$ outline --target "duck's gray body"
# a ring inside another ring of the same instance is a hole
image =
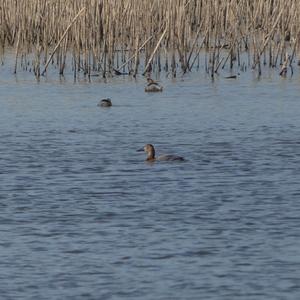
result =
[[[184,161],[184,158],[180,156],[172,155],[161,155],[162,156],[158,156],[156,159],[156,160],[161,161]]]

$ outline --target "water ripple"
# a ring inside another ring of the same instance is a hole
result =
[[[298,299],[300,295],[300,261],[299,184],[300,180],[299,101],[293,101],[298,85],[287,90],[275,83],[253,84],[249,81],[234,85],[225,82],[201,87],[193,78],[176,84],[168,82],[164,94],[148,96],[143,93],[143,82],[136,82],[134,93],[130,89],[133,83],[121,82],[128,94],[105,84],[75,85],[66,83],[58,86],[30,83],[12,83],[7,86],[16,90],[12,101],[10,92],[4,89],[0,101],[0,180],[0,246],[1,250],[0,295],[4,299],[199,299],[199,295],[204,299]],[[145,155],[135,151],[146,143],[154,143],[159,154],[170,153],[181,155],[188,160],[184,163],[144,163]],[[103,90],[110,93],[115,105],[108,111],[96,106]],[[61,97],[52,97],[53,91]]]

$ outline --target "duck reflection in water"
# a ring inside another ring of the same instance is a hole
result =
[[[151,144],[146,144],[143,148],[136,150],[139,152],[146,152],[147,156],[147,157],[146,161],[150,162],[159,161],[184,161],[185,159],[183,157],[175,155],[163,155],[156,157],[155,154],[155,149],[153,145]]]

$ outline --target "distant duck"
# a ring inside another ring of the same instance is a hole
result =
[[[183,161],[185,160],[183,157],[175,155],[163,155],[156,157],[155,156],[155,149],[153,145],[151,144],[146,144],[143,148],[136,150],[140,152],[142,152],[143,151],[147,153],[147,157],[146,161],[150,162],[159,161]]]
[[[147,79],[147,83],[148,83],[146,87],[145,88],[145,92],[162,92],[163,88],[160,84],[149,77]]]
[[[98,106],[105,107],[111,107],[112,105],[111,99],[107,98],[106,99],[102,99],[98,104]]]

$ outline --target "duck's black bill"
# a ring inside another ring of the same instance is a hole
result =
[[[135,151],[139,152],[143,152],[144,150],[144,148],[141,148]]]

